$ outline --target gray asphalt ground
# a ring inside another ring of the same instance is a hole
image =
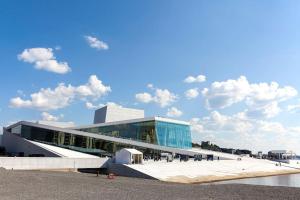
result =
[[[94,174],[88,174],[69,172],[50,172],[28,171],[12,171],[0,170],[0,199],[3,200],[55,200],[91,200],[89,199],[97,200],[101,199],[112,200],[144,200],[148,199],[155,200],[161,199],[168,200],[191,199],[211,199],[250,200],[261,199],[265,200],[282,199],[300,199],[300,188],[276,187],[241,185],[210,185],[188,184],[180,184],[168,183],[152,180],[121,177],[116,177],[110,180],[106,176],[102,175],[98,177]]]

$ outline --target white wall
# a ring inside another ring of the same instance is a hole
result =
[[[0,167],[2,167],[6,169],[23,170],[32,170],[49,169],[66,169],[95,168],[106,167],[106,163],[108,160],[108,158],[56,158],[50,157],[52,158],[46,157],[0,157]]]
[[[110,122],[128,120],[142,118],[144,118],[144,110],[134,109],[126,108],[115,106],[108,106],[107,111],[106,122]]]
[[[134,109],[121,107],[119,106],[109,105],[95,111],[94,122],[95,124],[99,123],[103,123],[119,121],[135,119],[144,118],[144,110]]]

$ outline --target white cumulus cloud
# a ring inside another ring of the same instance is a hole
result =
[[[152,89],[154,88],[154,85],[152,83],[148,83],[150,84],[147,84],[147,88]]]
[[[172,103],[176,101],[178,97],[174,94],[168,90],[166,89],[156,89],[155,94],[154,98],[153,96],[153,101],[159,104],[161,107],[165,107],[172,104]]]
[[[136,100],[143,103],[149,103],[154,100],[153,99],[152,95],[146,92],[142,93],[139,93],[135,95]]]
[[[247,99],[250,104],[252,103],[257,104],[263,104],[266,102],[274,100],[283,101],[284,101],[288,99],[297,95],[297,90],[291,86],[279,87],[279,84],[276,82],[271,82],[270,84],[266,83],[250,84],[251,88],[251,92],[248,96],[250,97]]]
[[[122,106],[116,103],[112,102],[107,102],[106,104],[102,104],[94,105],[94,104],[90,102],[86,102],[86,108],[91,110],[95,110],[98,109],[107,105],[108,106],[122,107]]]
[[[25,49],[22,53],[18,55],[18,59],[25,62],[32,63],[36,69],[43,70],[56,73],[63,74],[70,72],[71,70],[67,62],[58,62],[55,57],[53,53],[53,49],[51,48],[31,48],[29,49]]]
[[[180,117],[183,113],[183,112],[175,107],[171,107],[170,109],[169,107],[166,115],[169,117]]]
[[[138,102],[146,103],[150,103],[152,102],[156,103],[161,107],[165,107],[170,105],[175,102],[178,98],[177,95],[174,94],[168,90],[166,89],[152,88],[150,88],[154,90],[154,94],[146,93],[148,92],[140,93],[136,94],[135,97]]]
[[[288,105],[287,110],[292,113],[296,113],[300,112],[300,103],[296,104]]]
[[[194,88],[187,90],[185,93],[185,97],[188,99],[192,99],[198,97],[199,93],[198,88]]]
[[[272,101],[263,105],[259,105],[255,106],[251,105],[250,108],[246,109],[245,113],[250,117],[255,118],[271,118],[276,116],[281,112],[281,108],[279,107],[278,102],[274,101]]]
[[[88,83],[76,87],[71,85],[65,85],[64,83],[60,83],[57,87],[53,89],[49,88],[42,88],[37,92],[30,95],[31,98],[26,100],[19,97],[12,98],[10,101],[10,106],[14,108],[31,108],[45,111],[50,110],[54,110],[65,107],[71,104],[75,99],[79,99],[84,100],[87,98],[94,100],[96,100],[109,93],[111,90],[110,86],[105,86],[102,81],[98,79],[96,75],[92,75],[89,79]]]
[[[295,88],[288,86],[283,87],[279,87],[279,84],[275,82],[267,83],[254,83],[250,84],[245,76],[241,76],[236,80],[229,80],[221,82],[215,82],[211,84],[210,88],[206,88],[202,90],[202,94],[205,99],[207,109],[220,109],[228,107],[236,103],[245,101],[247,108],[247,112],[250,116],[257,117],[264,117],[268,118],[276,116],[281,110],[278,105],[280,102],[285,101],[291,98],[296,96],[298,92]]]
[[[87,42],[91,48],[94,48],[98,50],[108,50],[109,48],[108,44],[107,44],[104,42],[95,37],[91,36],[85,36],[85,38]]]
[[[202,94],[205,98],[206,100],[206,104],[207,108],[211,109],[218,108],[224,108],[230,106],[235,103],[239,102],[245,99],[246,96],[250,93],[251,89],[251,88],[246,77],[242,76],[236,80],[230,80],[232,79],[222,82],[213,82],[210,87],[211,88],[205,88],[202,90]]]
[[[246,113],[242,112],[231,115],[224,115],[217,111],[212,111],[209,116],[198,118],[192,118],[190,121],[193,137],[202,140],[209,138],[212,138],[213,142],[220,146],[235,148],[246,148],[257,151],[262,150],[266,152],[272,149],[289,149],[300,153],[300,149],[297,141],[299,141],[300,127],[288,127],[278,122],[248,118]]]
[[[46,112],[42,112],[41,115],[43,121],[57,121],[62,117],[60,116],[56,116],[49,114],[51,113]]]
[[[94,104],[90,102],[86,102],[86,104],[85,104],[87,109],[94,110],[102,107],[102,104],[96,105],[94,105]]]
[[[199,82],[197,83],[205,82],[206,80],[206,76],[202,75],[199,75],[195,77],[193,76],[189,76],[184,79],[184,82],[187,83],[194,83]]]

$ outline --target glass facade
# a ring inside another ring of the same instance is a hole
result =
[[[147,121],[143,122],[131,123],[125,124],[121,124],[105,126],[94,127],[90,128],[86,128],[78,129],[79,130],[85,132],[93,133],[110,136],[123,138],[137,140],[135,141],[140,141],[155,144],[157,144],[157,140],[155,132],[155,121]]]
[[[104,135],[129,139],[164,146],[179,148],[191,148],[191,137],[190,128],[188,125],[184,125],[152,120],[154,121],[148,121],[124,124],[78,129],[81,131]],[[150,154],[158,154],[160,151],[152,149],[148,149],[140,147],[136,147],[131,145],[127,145],[85,136],[77,135],[64,132],[56,131],[49,129],[45,129],[32,126],[20,125],[8,130],[24,138],[35,141],[48,144],[96,155],[106,155],[111,156],[117,151],[123,148],[134,148],[142,151],[145,155]]]
[[[134,148],[146,153],[155,153],[155,151],[139,147],[112,142],[95,138],[78,135],[46,129],[39,128],[30,126],[22,125],[21,128],[21,136],[29,140],[35,141],[56,146],[86,153],[97,155],[104,155],[111,156],[117,151],[123,148]]]
[[[177,148],[182,148],[184,149],[191,148],[191,136],[190,127],[187,125],[177,124],[168,122],[158,121],[148,121],[131,123],[106,126],[102,126],[89,128],[85,128],[79,129],[81,131],[116,137],[131,139],[148,143]]]
[[[187,125],[176,124],[172,123],[159,121],[155,121],[155,130],[157,139],[157,143],[158,145],[171,147],[180,148],[184,149],[192,147],[190,127]]]

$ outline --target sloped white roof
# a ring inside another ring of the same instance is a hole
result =
[[[131,153],[132,154],[143,154],[143,153],[135,149],[125,148],[123,149],[122,149],[119,151],[125,150]]]
[[[61,157],[74,158],[97,158],[99,157],[95,156],[88,154],[75,151],[63,148],[50,145],[34,141],[27,140],[30,142],[38,146],[54,153],[61,156]]]

